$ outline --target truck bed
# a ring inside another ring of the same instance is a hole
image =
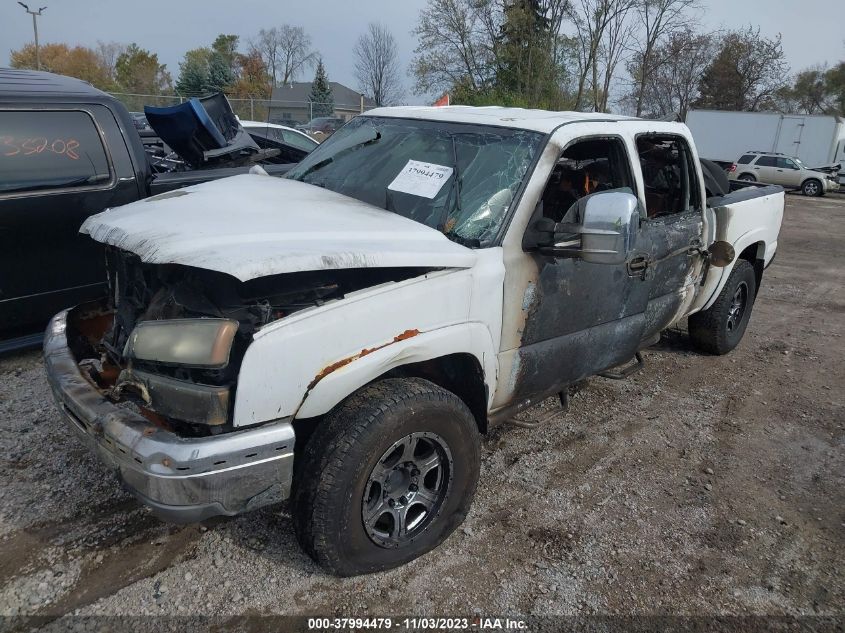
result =
[[[747,249],[754,249],[753,260],[761,261],[763,268],[771,263],[777,249],[785,201],[783,188],[776,185],[746,187],[708,200],[708,225],[712,231],[705,243],[711,244],[715,241],[726,241],[734,247],[737,258]],[[710,267],[701,289],[687,314],[709,308],[716,299],[729,276],[737,259],[732,264],[723,268]]]

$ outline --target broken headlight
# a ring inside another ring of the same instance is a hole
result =
[[[126,344],[124,356],[138,360],[191,367],[214,368],[222,368],[227,365],[234,337],[238,329],[237,321],[227,319],[205,318],[183,319],[144,321],[139,323],[132,332]]]

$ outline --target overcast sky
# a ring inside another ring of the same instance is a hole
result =
[[[355,88],[352,51],[355,41],[370,21],[379,21],[389,26],[398,42],[403,70],[408,67],[415,45],[415,38],[410,34],[425,0],[243,0],[232,2],[217,0],[146,0],[142,2],[122,0],[29,0],[30,7],[48,5],[39,21],[40,41],[94,46],[98,40],[136,43],[157,53],[176,79],[178,75],[178,64],[185,50],[209,45],[218,33],[232,33],[241,36],[242,46],[261,29],[284,23],[302,26],[311,37],[314,46],[322,55],[331,79]],[[700,17],[704,28],[730,28],[751,23],[760,26],[765,35],[782,34],[786,58],[794,71],[818,63],[834,63],[845,58],[845,49],[842,13],[834,8],[837,3],[820,0],[702,0],[707,8]],[[9,52],[32,40],[32,18],[13,0],[0,0],[0,66],[9,64]],[[415,104],[422,101],[411,93],[412,80],[406,77],[407,100]],[[310,70],[301,80],[312,79]]]

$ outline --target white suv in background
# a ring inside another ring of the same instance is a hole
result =
[[[747,151],[728,170],[729,179],[734,180],[782,185],[786,189],[801,190],[805,196],[822,196],[831,191],[838,191],[840,186],[835,176],[807,168],[797,157],[789,157],[784,154],[771,152]]]

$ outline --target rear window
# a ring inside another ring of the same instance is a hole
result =
[[[96,126],[88,113],[79,111],[43,111],[0,111],[0,193],[89,186],[106,183],[111,179],[108,159]]]
[[[761,156],[758,160],[756,164],[759,166],[775,167],[777,164],[777,158],[770,156]]]
[[[278,130],[282,138],[282,141],[287,144],[305,151],[309,152],[317,146],[317,142],[301,134],[287,130]]]
[[[740,157],[740,159],[736,162],[739,164],[748,164],[753,160],[754,156],[754,155],[751,154],[747,154]]]
[[[291,146],[304,151],[309,152],[319,144],[302,133],[278,128],[249,126],[245,128],[248,132],[257,134]]]
[[[647,216],[651,218],[699,210],[701,201],[698,176],[696,171],[694,156],[687,143],[682,137],[673,135],[653,135],[637,135],[637,147],[644,181]]]

